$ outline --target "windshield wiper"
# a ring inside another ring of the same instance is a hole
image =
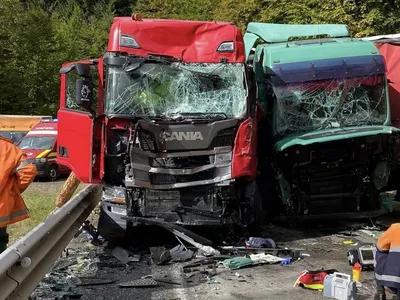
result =
[[[179,65],[173,65],[173,67],[179,70],[182,70],[187,71],[198,76],[206,78],[210,78],[216,80],[220,79],[222,77],[218,76],[220,75],[212,74],[215,70],[219,68],[219,67],[207,73],[198,71],[196,70],[191,70],[193,69],[183,67]]]
[[[149,116],[148,116],[144,114],[126,113],[110,113],[112,114],[108,114],[107,117],[109,119],[119,118],[122,119],[143,119],[147,121],[151,120],[150,119]]]
[[[129,74],[134,72],[138,70],[147,62],[160,63],[169,65],[176,61],[176,58],[168,56],[160,56],[148,55],[145,57],[137,60],[137,61],[133,62],[127,58],[125,63],[122,65],[122,69],[127,73]]]
[[[182,113],[176,113],[179,115],[188,117],[189,116],[193,116],[197,118],[202,117],[206,119],[228,119],[228,117],[226,113],[222,112],[209,113],[197,112],[192,113],[190,112],[184,112]]]
[[[172,64],[172,63],[177,61],[178,60],[174,57],[170,56],[163,56],[147,55],[144,61],[147,62],[157,62],[167,64]]]

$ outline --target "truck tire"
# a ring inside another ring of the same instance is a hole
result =
[[[49,181],[56,181],[59,177],[59,169],[57,165],[55,164],[54,164],[50,166],[48,176]]]

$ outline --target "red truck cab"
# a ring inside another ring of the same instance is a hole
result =
[[[257,109],[254,84],[246,64],[243,37],[238,27],[229,22],[221,22],[145,19],[136,14],[132,17],[115,17],[110,30],[107,51],[102,58],[63,64],[61,72],[60,108],[58,112],[59,130],[57,161],[70,167],[81,181],[87,183],[102,183],[116,189],[126,189],[109,198],[118,200],[118,205],[124,206],[130,216],[145,217],[162,217],[167,221],[190,225],[216,225],[246,222],[248,202],[244,200],[245,187],[254,182],[256,173],[257,123]]]
[[[28,160],[32,162],[36,166],[38,173],[37,178],[45,178],[51,181],[54,181],[58,179],[60,175],[64,175],[69,173],[70,169],[64,165],[56,163],[57,135],[57,120],[53,120],[43,120],[32,128],[17,145],[27,154]]]

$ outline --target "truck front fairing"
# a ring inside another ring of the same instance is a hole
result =
[[[265,32],[276,28],[279,24],[268,24],[250,23],[244,39],[255,44],[246,46],[258,84],[258,96],[269,116],[270,125],[266,125],[270,143],[275,146],[270,149],[271,162],[279,191],[277,196],[282,202],[274,205],[282,205],[288,214],[315,215],[326,213],[342,213],[366,211],[373,211],[379,213],[378,191],[386,186],[395,142],[392,138],[397,129],[390,126],[390,111],[388,102],[384,60],[372,43],[346,38],[345,25],[323,25],[283,25],[280,32],[284,40]],[[290,37],[318,36],[326,34],[332,37],[315,39],[289,41]]]

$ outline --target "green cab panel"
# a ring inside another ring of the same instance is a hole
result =
[[[400,129],[395,127],[389,126],[360,126],[358,127],[354,127],[340,128],[310,132],[302,135],[293,136],[285,138],[277,142],[275,146],[276,151],[280,152],[290,147],[298,145],[305,146],[310,145],[316,143],[324,143],[339,140],[355,138],[368,136],[372,136],[380,134],[385,134],[390,135],[396,132],[400,132]]]

